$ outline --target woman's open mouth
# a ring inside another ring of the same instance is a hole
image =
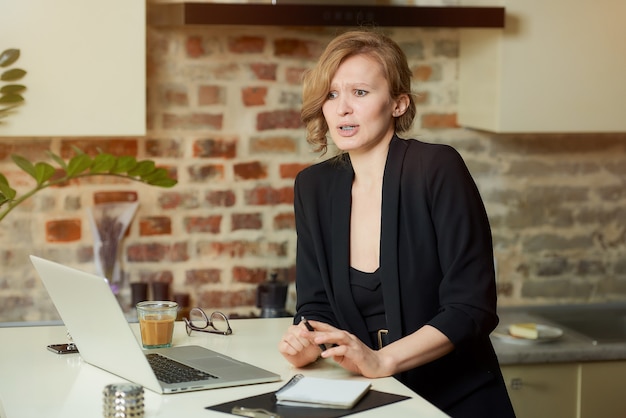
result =
[[[349,124],[345,124],[347,125],[342,125],[338,126],[338,131],[341,136],[348,137],[353,135],[357,133],[358,131],[359,125],[353,124],[355,125]]]

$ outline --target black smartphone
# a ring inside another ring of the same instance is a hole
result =
[[[72,344],[65,343],[61,344],[52,344],[47,346],[47,349],[57,354],[68,354],[77,353],[79,352],[75,344]]]

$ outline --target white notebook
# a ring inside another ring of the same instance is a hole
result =
[[[345,409],[350,409],[368,392],[371,386],[369,382],[365,381],[338,379],[320,378],[305,376],[297,374],[282,388],[276,392],[277,404],[288,406],[299,406],[328,408]]]

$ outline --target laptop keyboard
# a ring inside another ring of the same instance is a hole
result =
[[[210,374],[178,362],[156,353],[146,354],[147,358],[158,379],[166,383],[181,383],[195,381],[206,380],[217,377]]]

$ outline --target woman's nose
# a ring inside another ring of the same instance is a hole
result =
[[[340,96],[337,100],[337,114],[341,115],[345,115],[351,113],[352,109],[349,100],[346,99],[345,96]]]

